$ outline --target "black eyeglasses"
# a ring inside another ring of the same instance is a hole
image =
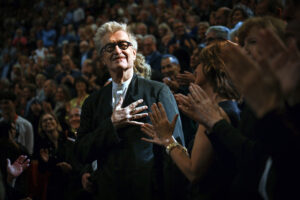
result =
[[[109,53],[113,52],[117,44],[117,46],[122,50],[126,50],[129,46],[133,46],[131,45],[133,44],[127,41],[117,41],[119,42],[110,43],[106,44],[101,50],[100,52],[101,54],[104,50],[105,51]]]

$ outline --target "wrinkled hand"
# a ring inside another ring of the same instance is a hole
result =
[[[149,108],[147,106],[143,106],[137,107],[137,105],[141,104],[143,101],[143,99],[138,100],[132,103],[126,107],[124,108],[121,107],[123,102],[123,98],[121,96],[120,100],[116,106],[116,107],[113,112],[111,118],[111,120],[113,124],[116,128],[122,127],[128,125],[143,125],[144,123],[136,121],[135,120],[149,116],[148,115],[148,113],[139,113]]]
[[[93,186],[91,182],[89,181],[89,177],[92,175],[89,173],[84,173],[82,176],[81,181],[83,189],[89,192],[92,192],[92,186]]]
[[[7,171],[8,175],[14,178],[16,178],[21,175],[24,171],[24,170],[28,168],[30,164],[30,160],[29,158],[28,160],[26,155],[22,155],[18,157],[16,161],[12,164],[11,163],[10,159],[7,159]]]
[[[57,163],[56,166],[61,168],[63,172],[67,173],[71,171],[72,169],[72,167],[69,163],[65,162],[59,162],[61,163]]]
[[[191,83],[190,87],[189,88],[190,94],[187,95],[189,96],[185,96],[181,94],[175,96],[175,98],[178,104],[179,109],[186,115],[195,121],[196,121],[204,125],[206,128],[211,129],[215,123],[223,119],[227,119],[226,114],[222,112],[219,106],[213,102],[212,101],[201,87],[195,84]]]
[[[195,75],[192,73],[188,71],[184,71],[184,73],[183,74],[179,74],[176,76],[177,82],[178,80],[179,85],[189,85],[190,83],[194,83],[195,79]]]
[[[142,126],[142,131],[143,131],[149,136],[153,138],[151,139],[144,138],[143,140],[161,145],[165,145],[168,144],[171,138],[177,121],[178,115],[179,114],[175,115],[171,123],[168,120],[168,118],[164,109],[163,105],[159,102],[158,105],[154,103],[151,107],[152,113],[149,113],[149,116],[153,125],[154,126],[148,125],[146,125]]]
[[[40,151],[40,155],[42,159],[44,162],[48,162],[49,160],[49,153],[48,149],[41,149]]]

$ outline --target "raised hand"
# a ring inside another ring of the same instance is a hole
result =
[[[22,155],[18,157],[16,161],[12,164],[11,163],[10,159],[7,159],[7,171],[8,175],[12,177],[12,178],[16,178],[24,172],[24,170],[28,168],[30,164],[30,160],[29,158],[28,160],[26,155]]]
[[[237,88],[244,96],[248,103],[256,113],[258,117],[262,116],[267,112],[277,107],[281,102],[281,94],[278,80],[268,68],[265,61],[263,64],[263,60],[260,61],[260,65],[252,60],[241,48],[233,45],[227,46],[224,52],[224,59],[228,73]]]
[[[121,107],[123,102],[123,98],[121,97],[112,114],[111,119],[112,122],[116,128],[122,127],[128,125],[143,125],[144,123],[136,121],[135,120],[149,116],[148,115],[148,113],[139,113],[149,108],[146,106],[144,106],[136,107],[143,102],[143,99],[138,100],[132,103],[126,107],[124,108]]]
[[[178,116],[178,114],[174,116],[174,117],[171,123],[168,120],[168,118],[163,106],[159,101],[158,106],[155,102],[151,107],[152,113],[149,113],[149,116],[153,125],[154,126],[148,125],[146,125],[142,126],[142,131],[144,131],[148,136],[152,137],[152,139],[148,139],[144,138],[143,140],[165,146],[169,144],[169,143],[172,139],[172,135],[175,128],[176,123]]]

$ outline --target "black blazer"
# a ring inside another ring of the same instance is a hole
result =
[[[98,160],[98,168],[95,175],[93,176],[101,193],[97,197],[104,197],[107,199],[116,199],[127,195],[132,199],[140,199],[142,194],[144,199],[146,195],[150,195],[148,190],[153,187],[151,186],[153,174],[157,172],[157,168],[153,170],[153,161],[155,157],[152,144],[141,140],[141,137],[147,137],[141,130],[139,126],[132,125],[116,130],[111,122],[112,108],[112,84],[109,85],[89,96],[86,100],[82,108],[81,123],[78,133],[78,138],[76,142],[76,153],[80,161],[84,163],[89,163],[94,160]],[[179,113],[176,102],[173,95],[167,86],[159,82],[148,80],[134,75],[127,91],[122,107],[126,107],[133,102],[143,98],[144,102],[138,106],[147,105],[149,109],[143,112],[151,112],[150,108],[153,103],[161,102],[166,110],[170,122],[176,114]],[[184,144],[184,139],[180,117],[179,117],[173,134],[175,138]],[[150,123],[149,117],[140,120],[140,121]],[[111,191],[104,195],[104,191]]]

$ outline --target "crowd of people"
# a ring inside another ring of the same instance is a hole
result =
[[[150,1],[52,0],[48,1],[36,0],[29,2],[21,0],[1,2],[0,66],[0,158],[1,170],[0,199],[128,199],[202,199],[206,200],[223,199],[299,199],[297,181],[300,177],[298,158],[300,151],[299,103],[300,69],[300,36],[299,32],[300,14],[300,3],[295,0],[156,0]]]

